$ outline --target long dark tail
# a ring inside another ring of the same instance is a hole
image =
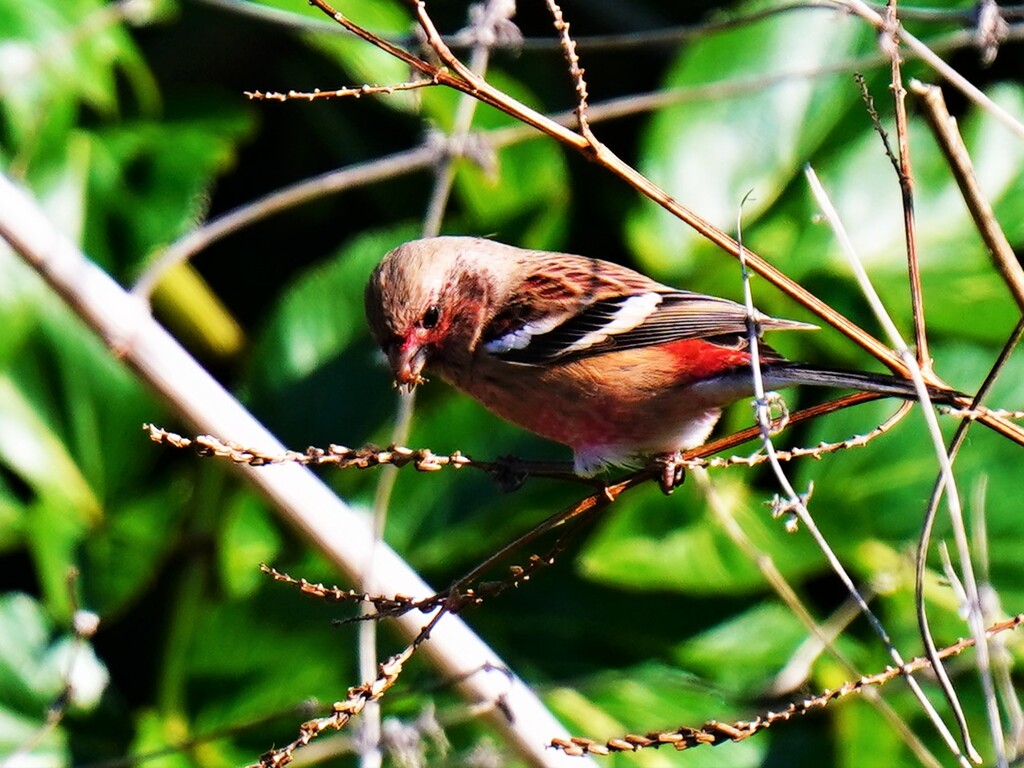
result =
[[[916,399],[918,395],[914,383],[910,380],[885,374],[818,367],[786,361],[764,365],[763,374],[766,389],[792,385],[802,385],[823,386],[884,394],[909,399]],[[954,390],[928,386],[928,393],[933,402],[945,404],[953,404],[956,398],[965,396]]]

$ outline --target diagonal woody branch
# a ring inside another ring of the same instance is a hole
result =
[[[147,311],[50,223],[37,203],[5,176],[0,173],[0,244],[6,241],[101,339],[184,419],[205,432],[231,434],[244,443],[267,452],[282,452],[283,446],[154,320]],[[538,766],[566,765],[538,742],[537,734],[565,732],[531,689],[517,675],[489,675],[488,670],[509,668],[457,617],[449,615],[432,630],[431,642],[422,646],[421,655],[427,657],[443,677],[458,679],[457,689],[473,702],[503,700],[506,708],[484,713],[527,765]],[[286,521],[309,538],[335,567],[353,581],[360,580],[371,536],[367,522],[306,468],[290,464],[259,468],[239,466],[238,471],[273,503]],[[376,555],[382,576],[381,589],[389,593],[430,595],[434,592],[391,548],[378,543]],[[403,635],[415,638],[422,630],[421,617],[398,618],[396,626]]]
[[[553,121],[500,91],[472,73],[449,49],[427,13],[424,0],[414,0],[418,20],[426,35],[428,43],[445,63],[454,70],[470,92],[508,114],[577,149],[593,161],[603,166],[650,199],[658,204],[735,258],[740,259],[741,248],[735,239],[685,206],[629,165],[592,134],[585,136]],[[902,361],[886,346],[756,254],[745,248],[742,253],[751,269],[820,317],[891,368],[905,373]],[[313,4],[322,7],[327,4],[322,0],[312,0]]]
[[[437,83],[470,95],[580,152],[671,213],[728,254],[739,260],[742,250],[735,239],[682,204],[623,160],[594,136],[587,137],[552,120],[494,87],[471,71],[448,47],[429,15],[424,0],[410,0],[427,43],[440,59],[443,67],[432,63],[358,25],[324,0],[309,0],[312,4],[350,32],[392,55]],[[762,277],[847,337],[896,373],[909,377],[907,365],[893,350],[755,253],[743,247],[742,254],[750,270]],[[984,413],[977,419],[998,433],[1024,446],[1024,429],[996,415]],[[926,371],[923,376],[928,384],[943,387],[947,386],[932,371]],[[963,398],[959,404],[963,407],[969,406],[969,398]]]

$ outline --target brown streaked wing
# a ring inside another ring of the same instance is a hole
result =
[[[593,301],[562,323],[546,333],[535,336],[527,347],[500,353],[502,359],[521,364],[536,365],[575,360],[611,352],[648,347],[679,341],[701,339],[738,349],[745,348],[747,343],[747,312],[744,306],[728,300],[685,291],[673,291],[662,294],[662,301],[648,318],[635,327],[612,335],[584,349],[573,349],[573,345],[581,339],[607,326],[624,303],[636,293],[631,293]],[[812,329],[810,325],[760,315],[757,320],[761,330]],[[510,324],[507,330],[518,327]],[[771,357],[780,359],[774,352]]]

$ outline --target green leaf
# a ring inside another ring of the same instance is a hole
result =
[[[160,567],[180,543],[179,527],[183,516],[186,497],[180,487],[164,488],[131,496],[109,509],[103,525],[85,543],[85,567],[83,577],[83,590],[91,606],[105,616],[118,614],[142,594],[153,587],[153,581],[160,573]]]
[[[859,697],[850,697],[850,700],[830,708],[835,728],[834,744],[837,751],[835,765],[839,768],[857,768],[864,765],[865,745],[870,745],[871,759],[879,765],[907,765],[919,763],[899,737],[898,733],[887,719],[876,709]],[[891,703],[891,696],[887,696],[886,701]]]
[[[335,358],[359,337],[367,338],[363,302],[363,292],[370,273],[385,253],[400,244],[418,236],[413,226],[402,226],[392,230],[363,234],[348,243],[327,261],[306,272],[289,285],[268,317],[266,325],[256,342],[255,353],[256,367],[252,375],[271,390],[278,390],[308,376]]]
[[[5,703],[0,710],[14,710],[23,715],[38,718],[38,726],[42,727],[46,708],[52,705],[67,685],[71,686],[68,705],[80,710],[95,708],[110,676],[89,645],[67,635],[51,641],[52,625],[39,604],[25,594],[11,593],[0,597],[0,698]]]
[[[620,737],[627,733],[645,733],[658,728],[671,729],[684,725],[698,727],[711,718],[726,722],[742,716],[736,704],[727,700],[720,691],[675,668],[654,662],[627,669],[593,675],[572,688],[558,687],[545,694],[545,701],[575,734],[599,740]],[[723,744],[712,749],[703,748],[687,751],[686,764],[700,767],[727,766],[734,768],[761,765],[768,748],[765,739],[751,739],[740,742]],[[615,765],[642,765],[649,768],[678,766],[679,756],[671,749],[623,755]]]
[[[97,707],[110,681],[110,675],[102,661],[97,657],[91,645],[77,638],[70,636],[64,636],[52,644],[42,661],[49,668],[61,673],[61,686],[68,685],[68,704],[74,712],[90,711]]]
[[[293,589],[285,590],[263,578],[264,587],[240,600],[206,603],[195,616],[183,673],[187,676],[190,696],[199,695],[200,706],[195,711],[195,727],[205,733],[234,723],[260,718],[311,699],[330,702],[337,699],[356,674],[354,629],[332,626],[331,622],[339,613],[320,601],[302,600]],[[294,720],[281,734],[286,735],[294,726]],[[301,570],[301,574],[313,577],[309,570]],[[297,626],[305,627],[301,633],[294,630]]]
[[[152,78],[123,26],[110,23],[112,7],[98,0],[76,0],[69,2],[43,0],[29,4],[13,0],[3,0],[0,4],[0,28],[4,33],[0,48],[0,85],[0,115],[6,119],[20,164],[49,166],[52,153],[67,141],[67,134],[77,119],[80,105],[84,105],[106,117],[114,115],[118,107],[118,73],[125,75],[143,109],[152,110],[157,98]]]
[[[92,138],[93,158],[90,177],[88,226],[85,239],[85,249],[95,261],[116,272],[125,254],[137,259],[146,256],[192,229],[205,214],[210,190],[217,176],[233,166],[238,145],[253,129],[251,112],[217,103],[207,105],[199,117],[157,122],[146,121],[126,122],[99,132]],[[138,264],[123,265],[133,270]]]
[[[0,473],[0,553],[18,546],[23,539],[26,516],[25,504],[19,499],[10,485]]]
[[[685,510],[703,510],[705,505],[692,482],[687,482],[668,503],[655,488],[648,489],[642,497],[635,497],[608,516],[589,542],[579,561],[585,575],[599,581],[633,589],[671,589],[697,595],[726,593],[740,594],[763,590],[766,581],[750,556],[733,542],[720,522],[707,510],[694,515]],[[770,512],[742,482],[718,474],[712,476],[716,500],[759,551],[770,556],[781,572],[793,579],[820,566],[821,560],[810,541],[804,537],[785,535],[783,523],[770,517]]]
[[[1001,343],[1019,312],[1000,278],[994,272],[990,259],[968,215],[960,193],[939,150],[922,120],[911,120],[910,135],[915,181],[915,209],[918,249],[929,335],[972,339],[992,344]],[[907,335],[912,325],[900,191],[891,165],[874,133],[865,131],[837,145],[815,162],[816,170],[883,302],[900,329]],[[870,330],[877,326],[830,229],[824,224],[807,226],[818,214],[817,205],[800,182],[800,194],[787,195],[765,220],[752,227],[754,246],[831,305],[862,322]],[[1001,124],[979,109],[962,121],[964,136],[987,199],[991,200],[1012,244],[1024,243],[1021,197],[1024,186],[1024,151]],[[1024,91],[1017,87],[996,88],[992,95],[1010,112],[1024,117]],[[819,334],[804,339],[807,344],[824,345]],[[772,301],[760,300],[763,309],[774,310]]]
[[[904,265],[904,230],[900,189],[892,167],[875,134],[865,131],[856,140],[849,141],[816,170],[852,241],[859,258],[867,267]],[[909,141],[913,148],[915,211],[922,270],[963,268],[965,254],[971,263],[989,263],[946,162],[923,120],[911,121]],[[1024,150],[1007,129],[986,113],[975,110],[964,123],[965,140],[986,199],[997,203],[1020,187],[1024,173]],[[1007,87],[997,91],[998,100],[1012,113],[1024,118],[1024,96],[1019,88]],[[829,258],[818,255],[819,268],[849,272],[837,247],[828,246]],[[822,225],[821,234],[831,241],[831,232]]]
[[[891,432],[872,441],[865,447],[829,455],[816,462],[800,462],[795,475],[795,483],[802,488],[812,481],[816,484],[810,510],[827,510],[827,514],[817,516],[820,527],[841,553],[845,546],[868,537],[891,543],[898,548],[917,539],[925,502],[938,475],[938,462],[919,413],[912,413]],[[990,535],[1018,539],[1014,495],[1010,489],[1020,460],[1020,447],[975,424],[973,434],[957,460],[954,470],[963,496],[981,476],[989,477],[990,489],[985,505]],[[806,439],[809,444],[867,432],[896,409],[895,403],[871,403],[837,413],[816,421]],[[993,351],[961,344],[954,346],[939,345],[933,348],[937,371],[956,385],[969,389],[979,384],[993,358]],[[1011,360],[992,399],[993,406],[1024,402],[1024,360]],[[935,535],[944,536],[949,529],[943,521]],[[950,420],[941,420],[948,434],[953,425]]]
[[[67,512],[63,506],[50,504],[44,499],[37,499],[30,507],[26,516],[25,535],[35,568],[35,573],[50,613],[65,620],[70,620],[72,607],[68,584],[68,577],[78,566],[78,548],[89,532],[84,522]]]
[[[42,288],[24,264],[8,260],[10,254],[0,253],[0,267],[9,266],[17,303],[32,307],[36,315],[31,342],[20,345],[8,359],[6,375],[0,377],[0,417],[8,426],[0,437],[0,460],[8,462],[38,493],[54,497],[93,521],[99,518],[100,506],[132,482],[133,472],[155,461],[154,452],[137,450],[147,442],[138,425],[157,416],[161,410],[123,363],[113,358],[107,348],[55,294]],[[6,456],[24,444],[24,454]]]
[[[101,517],[101,504],[95,493],[67,449],[62,436],[40,417],[33,404],[7,375],[0,374],[0,462],[19,477],[36,494],[62,510],[66,517],[69,513],[82,525],[96,522]]]
[[[557,245],[566,227],[557,225],[563,219],[572,199],[571,189],[567,185],[567,170],[563,153],[555,144],[538,137],[510,145],[496,152],[493,168],[481,165],[468,157],[458,162],[455,186],[460,202],[471,218],[473,231],[487,232],[506,228],[514,218],[527,218],[532,222],[520,244],[526,247],[549,248]],[[517,81],[499,71],[491,71],[487,79],[492,84],[525,104],[539,108],[536,97]],[[493,129],[511,124],[507,115],[480,104],[474,116],[474,128],[478,130]]]
[[[270,517],[266,504],[250,493],[238,493],[227,506],[218,553],[221,578],[233,596],[243,596],[252,594],[265,578],[255,566],[261,563],[274,561],[283,545],[281,535]]]
[[[785,665],[809,633],[788,607],[774,602],[763,602],[725,622],[681,644],[676,651],[677,662],[686,668],[726,689],[742,693],[764,689]]]
[[[39,673],[39,662],[45,652],[51,628],[50,621],[39,604],[28,595],[16,593],[8,593],[0,597],[0,692],[5,708],[15,709],[26,715],[40,716],[44,708],[60,690],[60,674],[43,677]]]
[[[146,709],[137,716],[135,736],[129,755],[146,756],[145,763],[156,768],[190,768],[195,764],[189,751],[179,749],[180,745],[188,741],[190,735],[187,722],[177,713],[167,715]]]
[[[199,357],[205,352],[216,359],[232,359],[243,351],[246,341],[244,330],[192,263],[179,263],[169,268],[162,274],[153,294],[153,305],[167,321],[168,326]]]
[[[743,93],[693,105],[685,103],[662,110],[652,119],[641,149],[640,171],[674,197],[717,226],[732,231],[742,200],[751,191],[754,195],[743,206],[744,221],[752,220],[772,205],[798,172],[802,161],[815,151],[827,134],[842,120],[853,87],[844,75],[805,77],[798,73],[824,66],[838,58],[869,49],[870,29],[855,19],[808,9],[774,14],[765,19],[701,38],[686,48],[666,78],[665,88],[689,88],[747,80],[758,83]],[[695,232],[660,208],[647,201],[630,215],[627,226],[631,244],[647,269],[679,274],[680,260],[699,240]],[[780,73],[778,83],[764,86],[765,73]],[[748,12],[765,4],[746,4]]]
[[[30,766],[61,766],[70,765],[70,754],[65,733],[62,729],[47,728],[42,718],[25,717],[11,711],[0,704],[0,752],[7,761],[17,760],[17,765]]]
[[[1018,245],[1024,241],[1024,222],[1011,213],[1021,210],[1020,194],[1024,187],[1024,149],[1018,135],[984,108],[973,108],[959,124],[982,195],[992,204],[999,222],[1011,243]],[[957,247],[966,241],[976,245],[978,237],[943,157],[931,148],[933,143],[922,139],[917,145],[929,147],[924,154],[930,165],[922,171],[926,176],[919,180],[915,190],[923,218],[918,222],[926,248],[946,244],[935,258],[946,264],[957,263]],[[1018,121],[1024,120],[1024,89],[1019,84],[1005,83],[989,89],[986,94]]]

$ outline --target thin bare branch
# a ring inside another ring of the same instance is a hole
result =
[[[441,142],[432,134],[424,146],[380,158],[375,161],[339,169],[294,184],[239,207],[208,222],[161,251],[139,279],[133,291],[136,295],[148,297],[164,273],[176,264],[185,262],[215,242],[249,225],[290,208],[325,196],[435,166],[441,154],[468,158],[477,162],[504,147],[542,136],[533,126],[523,124],[469,136],[457,143],[453,136]],[[796,79],[814,78],[833,73],[857,71],[882,65],[889,59],[876,53],[861,57],[840,61],[829,65],[768,75],[724,81],[700,86],[673,88],[616,98],[590,105],[587,111],[589,123],[618,119],[686,102],[739,96]],[[937,50],[952,50],[972,44],[970,34],[954,33],[936,41],[932,46]],[[577,122],[576,110],[548,115],[551,120],[567,128]],[[1007,34],[1012,39],[1024,39],[1024,25],[1018,25]]]
[[[717,13],[713,19],[696,24],[618,34],[579,36],[576,41],[589,53],[625,51],[660,47],[675,49],[681,43],[748,26],[764,19],[794,11],[808,10],[835,11],[835,7],[824,3],[800,1],[779,3],[770,7],[736,13]],[[326,34],[352,34],[338,26],[293,12],[241,0],[195,0],[206,5],[285,29]],[[977,28],[979,33],[988,27],[974,8],[934,8],[910,7],[900,12],[904,19],[945,25],[955,23]],[[526,38],[519,42],[496,41],[493,50],[508,49],[515,51],[551,51],[559,44],[545,37]],[[474,41],[467,35],[456,33],[445,37],[445,43],[455,51],[471,48]],[[998,7],[1000,18],[1005,21],[1024,19],[1024,5],[1008,5]],[[415,39],[407,36],[390,38],[394,44],[409,47],[415,45]],[[974,46],[984,43],[984,35],[972,33]],[[882,13],[885,7],[884,3],[866,3],[870,7]]]
[[[977,590],[970,558],[961,506],[951,462],[946,450],[922,371],[900,334],[872,284],[833,205],[813,170],[808,166],[806,176],[820,208],[833,230],[844,254],[857,277],[861,290],[897,352],[904,359],[916,389],[930,437],[934,447],[946,493],[948,511],[952,522],[965,583],[972,602],[972,611],[968,618],[973,635],[979,642],[979,662],[984,665],[987,660],[987,647],[982,636],[983,627],[978,625],[980,616]],[[944,693],[956,718],[965,750],[971,761],[979,765],[982,759],[971,741],[968,725],[954,688],[937,665],[936,669]]]
[[[585,71],[580,65],[576,42],[570,34],[570,25],[565,19],[562,11],[556,0],[546,0],[549,11],[552,15],[555,29],[559,36],[559,43],[561,47],[569,69],[569,75],[573,81],[577,99],[577,105],[575,111],[579,133],[590,142],[594,142],[594,137],[590,127],[587,113],[589,96],[587,84],[584,77]]]
[[[175,448],[194,450],[200,457],[216,457],[251,466],[293,463],[309,466],[334,466],[340,469],[368,469],[381,466],[405,467],[410,466],[421,472],[433,472],[448,468],[455,469],[470,467],[490,473],[504,487],[517,486],[528,477],[547,477],[603,486],[602,482],[575,475],[570,462],[543,462],[522,460],[509,457],[488,461],[474,459],[460,451],[442,454],[423,448],[416,449],[395,445],[384,448],[366,446],[356,449],[334,444],[324,448],[310,447],[303,451],[265,452],[211,435],[201,435],[189,438],[151,424],[143,424],[153,442]],[[899,423],[912,406],[905,401],[890,417],[869,432],[834,442],[821,442],[815,446],[776,449],[776,458],[783,462],[803,458],[819,459],[827,454],[864,446],[886,433]],[[717,469],[735,466],[758,466],[767,462],[769,458],[761,451],[745,456],[716,457],[702,448],[687,452],[679,461],[687,468],[706,468]],[[789,425],[794,425],[864,401],[859,399],[849,403],[839,400],[789,414]],[[747,442],[757,435],[740,432],[709,445],[725,451],[728,443]],[[989,410],[962,410],[950,411],[951,415],[974,419]],[[1007,412],[1001,415],[1024,418],[1024,412]]]
[[[450,70],[438,67],[401,49],[362,28],[334,9],[324,0],[310,0],[314,5],[362,38],[388,52],[429,77],[436,77],[439,82],[471,95],[550,136],[580,151],[653,201],[660,205],[727,253],[738,258],[741,250],[734,239],[675,200],[600,142],[593,141],[555,122],[491,86],[476,75],[452,53],[437,30],[422,0],[412,3],[427,43]],[[909,370],[906,361],[868,333],[753,252],[745,251],[749,269],[760,275],[895,371],[907,377]],[[999,433],[1024,445],[1024,428],[987,414],[980,420]],[[929,371],[926,375],[927,384],[944,388],[943,383]]]
[[[898,147],[899,151],[897,173],[901,193],[907,263],[917,361],[921,370],[930,370],[931,364],[928,343],[915,220],[914,195],[914,185],[909,138],[909,126],[906,109],[906,91],[903,85],[899,39],[900,27],[896,0],[890,0],[886,15],[887,25],[892,41],[889,51],[891,56],[891,88],[893,96]]]
[[[471,7],[471,15],[477,14],[473,21],[475,42],[471,54],[471,69],[481,75],[486,71],[490,53],[490,46],[499,36],[496,31],[515,7],[501,0],[489,0],[484,5]],[[455,177],[454,157],[449,153],[441,153],[436,160],[434,170],[435,179],[421,230],[423,238],[439,235]],[[397,470],[387,466],[379,477],[373,503],[373,541],[369,561],[364,572],[364,587],[373,591],[376,566],[374,554],[383,537],[391,498],[397,478]],[[361,768],[377,768],[383,761],[379,744],[381,735],[379,706],[371,702],[362,721],[361,735],[364,748],[361,754]],[[415,390],[400,391],[391,436],[392,444],[406,443],[411,430],[416,399]],[[360,626],[358,639],[360,675],[367,679],[377,663],[377,625],[369,620]],[[450,143],[462,146],[469,135],[478,100],[464,93],[457,106]],[[374,607],[363,603],[364,616],[372,614]],[[436,78],[426,82],[436,85]],[[448,603],[444,609],[452,610]]]
[[[953,68],[940,57],[927,45],[906,30],[902,28],[899,33],[900,40],[919,56],[923,61],[967,97],[970,101],[991,114],[1016,134],[1019,138],[1024,139],[1024,124],[985,94],[981,90]],[[831,4],[846,8],[873,26],[883,35],[887,34],[887,25],[884,17],[861,0],[826,0]]]
[[[924,600],[924,585],[927,559],[932,533],[943,493],[946,487],[944,472],[939,472],[922,523],[915,563],[915,606],[919,629],[926,651],[940,680],[944,679],[945,673],[938,659],[938,652],[930,628]],[[979,406],[990,391],[1009,358],[1024,336],[1024,318],[1022,318],[1010,335],[999,356],[974,398],[974,405]],[[954,461],[965,440],[972,422],[966,419],[957,428],[946,452],[950,463]]]
[[[263,427],[146,312],[144,307],[76,248],[45,216],[36,202],[0,174],[0,235],[66,302],[108,346],[118,350],[118,356],[170,404],[183,420],[199,425],[202,430],[226,434],[268,453],[285,451],[278,441]],[[457,689],[471,701],[492,701],[501,695],[506,703],[504,711],[487,712],[486,717],[520,755],[533,766],[563,765],[537,742],[537,733],[565,732],[532,690],[519,679],[503,674],[500,683],[478,670],[507,667],[459,618],[448,616],[433,629],[432,641],[421,650],[443,676],[461,679]],[[348,578],[358,582],[370,533],[364,516],[352,510],[306,468],[288,464],[258,468],[239,465],[239,471]],[[382,545],[379,552],[383,589],[387,593],[428,595],[434,592],[393,550]],[[415,636],[422,630],[421,617],[398,618],[396,628],[406,636]]]
[[[299,735],[289,744],[266,753],[250,768],[282,768],[292,762],[296,750],[304,746],[325,731],[342,729],[355,716],[362,712],[367,705],[380,699],[394,684],[403,670],[405,664],[417,648],[415,642],[379,666],[377,677],[373,680],[349,689],[347,699],[335,703],[329,715],[308,720],[301,726]]]
[[[73,567],[68,570],[66,581],[69,606],[71,610],[71,630],[73,643],[65,660],[61,687],[46,710],[44,722],[20,744],[8,746],[12,750],[0,757],[0,768],[12,768],[33,763],[38,759],[33,753],[45,740],[56,732],[74,703],[74,680],[79,659],[100,627],[100,618],[95,612],[80,609],[77,595],[79,571]]]
[[[884,434],[898,424],[911,409],[912,403],[902,402],[894,414],[869,432],[836,442],[823,442],[811,447],[797,447],[789,449],[776,449],[775,458],[782,463],[805,457],[819,459],[827,454],[853,448],[863,447],[876,438]],[[768,456],[760,449],[749,456],[740,456],[701,458],[685,458],[680,461],[688,468],[723,468],[737,465],[756,466],[769,462]]]
[[[900,24],[897,9],[897,0],[889,0],[884,18],[886,23],[885,43],[881,47],[888,50],[891,56],[891,87],[893,94],[899,154],[896,169],[901,194],[906,252],[915,341],[917,366],[922,372],[932,368],[928,350],[915,221],[912,168],[910,155],[909,128],[906,110],[906,92],[903,86],[900,51]],[[936,670],[943,692],[955,716],[966,753],[975,762],[980,762],[980,757],[972,743],[968,724],[955,690],[942,665],[938,663]],[[947,459],[938,431],[934,413],[927,398],[922,398],[922,406],[929,410],[927,416],[932,435],[941,462]],[[871,298],[876,314],[881,310],[881,303],[869,288],[866,273],[862,269],[857,272],[863,288]],[[887,328],[892,342],[900,352],[902,341],[890,322]],[[951,493],[955,493],[951,465],[942,467]],[[846,249],[851,262],[856,260],[851,249]],[[1001,748],[997,744],[997,753],[1001,753]],[[951,515],[955,506],[951,503]],[[983,642],[982,655],[986,649]]]
[[[791,515],[803,525],[825,557],[829,565],[869,623],[895,664],[902,668],[904,660],[878,617],[868,604],[817,525],[807,506],[810,490],[805,494],[799,494],[791,484],[775,454],[771,428],[770,405],[765,392],[760,363],[757,315],[753,302],[749,276],[742,251],[740,259],[744,290],[744,302],[747,308],[748,342],[751,357],[750,366],[755,397],[754,406],[756,421],[761,434],[762,445],[783,495],[774,505],[774,515]],[[966,762],[951,734],[912,674],[906,674],[906,681],[909,688],[951,751],[962,764]]]
[[[971,533],[975,561],[978,567],[980,592],[983,612],[986,623],[990,624],[1005,613],[1001,605],[999,594],[991,580],[990,553],[986,501],[989,475],[981,475],[972,488],[971,498],[972,502]],[[1024,711],[1013,680],[1013,658],[1003,636],[990,639],[991,661],[997,689],[1006,714],[1007,730],[1004,740],[1006,757],[1011,764],[1019,759],[1024,741]]]
[[[577,756],[590,754],[604,756],[614,752],[635,752],[642,749],[669,746],[677,750],[742,741],[770,727],[824,708],[834,702],[853,694],[862,693],[868,688],[882,686],[900,676],[929,669],[932,663],[927,657],[914,658],[900,667],[888,667],[881,672],[862,677],[833,690],[826,690],[821,693],[790,704],[780,711],[769,711],[749,721],[739,721],[729,724],[712,720],[699,727],[682,726],[671,730],[654,732],[644,735],[629,734],[603,742],[580,737],[552,740],[551,746]],[[959,640],[939,651],[939,659],[947,659],[955,656],[976,645],[972,637]],[[1007,621],[994,624],[986,630],[986,637],[1016,629],[1024,623],[1024,614],[1020,614]]]
[[[285,92],[244,91],[245,96],[251,100],[268,101],[283,101],[300,100],[309,101],[344,98],[350,97],[358,99],[364,96],[379,95],[391,95],[397,92],[405,92],[438,85],[435,80],[419,80],[393,85],[364,85],[325,91],[317,89],[311,92],[303,92],[292,90]]]
[[[958,129],[956,121],[947,111],[941,88],[916,81],[911,82],[911,91],[921,98],[930,127],[947,161],[977,228],[988,250],[994,265],[1008,287],[1019,308],[1024,312],[1024,271],[978,182],[971,160]]]
[[[713,486],[707,473],[699,468],[692,476],[707,499],[708,505],[722,528],[733,542],[759,570],[767,583],[810,633],[807,643],[824,649],[842,665],[848,676],[857,678],[862,674],[834,642],[837,633],[817,622],[794,588],[778,568],[770,554],[757,547],[731,513],[725,501]],[[919,759],[922,765],[938,768],[941,764],[928,749],[906,721],[883,699],[872,689],[865,689],[863,693],[868,701],[885,719]],[[775,684],[765,693],[776,698],[791,691],[801,681],[781,690]],[[779,682],[789,669],[789,665],[775,677]],[[859,616],[859,606],[855,611]]]

